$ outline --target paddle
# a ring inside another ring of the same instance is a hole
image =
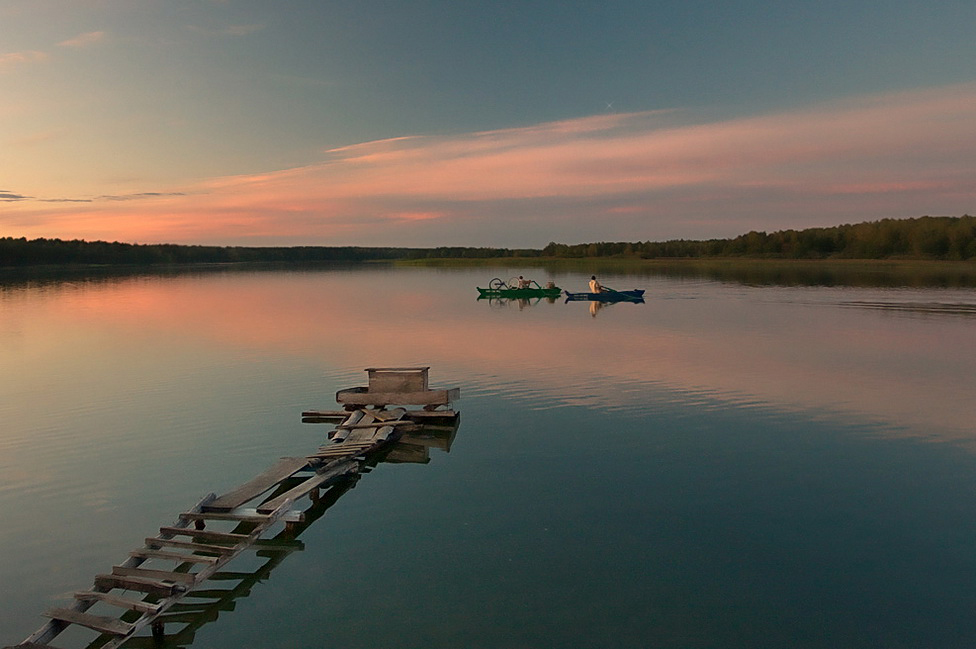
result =
[[[617,295],[622,300],[633,300],[638,299],[633,296],[616,290],[612,288],[606,286],[602,286],[603,291],[606,292]]]

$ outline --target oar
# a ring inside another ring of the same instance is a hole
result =
[[[635,297],[621,292],[606,286],[601,287],[606,291],[617,295],[624,300],[632,300],[636,299]]]

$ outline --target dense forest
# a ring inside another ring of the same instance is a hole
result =
[[[961,260],[976,259],[976,217],[966,215],[961,217],[923,217],[911,219],[892,219],[833,227],[778,231],[771,233],[753,231],[733,239],[693,240],[675,240],[660,242],[608,242],[570,245],[551,243],[541,251],[544,256],[566,258],[594,257],[685,258],[730,257],[811,259],[918,259]]]
[[[419,248],[315,247],[230,247],[159,244],[144,245],[113,242],[50,239],[0,238],[0,267],[17,267],[37,265],[70,265],[248,263],[292,263],[353,262],[435,258],[474,259],[514,257],[589,258],[595,257],[664,258],[695,258],[728,257],[814,259],[914,259],[965,260],[976,259],[976,217],[966,215],[961,217],[923,217],[911,219],[891,219],[825,228],[748,233],[732,239],[693,240],[675,240],[660,242],[608,242],[577,244],[550,243],[544,249],[522,249],[455,247]]]
[[[35,239],[0,237],[0,267],[17,267],[39,265],[111,265],[202,264],[225,263],[288,263],[353,262],[433,258],[481,258],[525,255],[538,256],[540,251],[514,251],[509,249],[444,247],[427,249],[416,248],[319,247],[311,246],[289,247],[229,247],[164,244],[133,244],[113,242],[49,239]]]

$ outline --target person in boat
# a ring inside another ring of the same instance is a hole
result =
[[[531,281],[526,279],[521,275],[518,278],[518,283],[517,288],[522,289],[529,288]]]
[[[608,290],[602,286],[597,279],[595,275],[592,275],[589,284],[591,294],[592,293],[600,293]]]

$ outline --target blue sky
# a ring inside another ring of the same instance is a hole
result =
[[[972,213],[976,170],[976,2],[398,2],[56,0],[0,0],[0,235],[258,245],[544,245],[548,242],[722,237],[756,229],[772,230],[894,217]]]

